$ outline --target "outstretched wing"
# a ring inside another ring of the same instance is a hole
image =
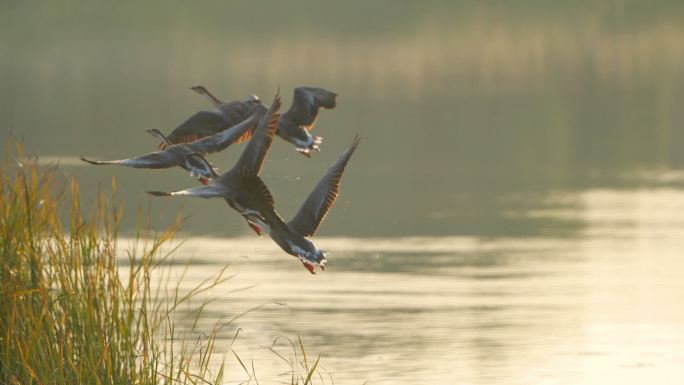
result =
[[[117,165],[137,168],[160,169],[173,167],[178,165],[178,160],[168,152],[164,151],[157,151],[137,157],[117,160],[97,161],[91,160],[81,156],[80,159],[85,162],[97,165]]]
[[[320,107],[331,109],[335,107],[337,94],[322,88],[314,87],[297,87],[294,91],[293,101],[288,111],[283,115],[296,125],[310,130],[317,120]]]
[[[270,191],[261,178],[257,175],[251,174],[247,169],[242,169],[240,179],[244,194],[242,194],[244,200],[243,205],[252,208],[262,208],[273,209],[274,203],[274,199]]]
[[[244,136],[250,136],[259,123],[259,119],[267,112],[265,106],[258,106],[248,118],[237,124],[216,134],[199,139],[192,142],[187,145],[192,151],[204,154],[218,152],[239,141]]]
[[[350,146],[327,172],[309,195],[295,216],[288,224],[293,229],[304,236],[312,236],[316,231],[319,226],[334,203],[339,193],[340,183],[343,172],[350,158],[360,143],[360,138],[355,136]]]
[[[174,144],[191,142],[200,138],[218,133],[232,126],[223,116],[219,111],[199,111],[191,116],[182,123],[168,135],[168,140]]]
[[[253,107],[262,107],[265,112],[266,108],[261,102],[259,98],[255,95],[251,95],[246,101],[222,101],[216,97],[205,87],[201,85],[197,85],[190,88],[192,90],[208,98],[213,105],[219,110],[228,123],[232,126],[247,118],[250,112],[253,112]],[[253,129],[244,132],[243,135],[233,141],[233,143],[240,143],[250,139],[253,132]]]
[[[258,99],[253,99],[249,99],[244,101],[234,101],[221,104],[218,108],[231,126],[237,124],[245,119],[251,114],[255,112],[255,108],[261,111],[261,115],[266,112],[266,107]],[[240,137],[235,140],[235,143],[240,143],[249,140],[254,130],[247,131]]]
[[[185,196],[201,198],[211,198],[224,197],[228,192],[226,188],[216,184],[208,184],[210,185],[190,188],[188,189],[171,192],[157,191],[145,191],[149,194],[156,196]]]
[[[233,168],[239,172],[246,169],[250,173],[254,175],[258,175],[263,165],[264,160],[271,146],[278,124],[279,115],[278,112],[281,105],[279,93],[277,91],[274,99],[266,114],[261,118],[258,126],[255,130],[243,153]]]

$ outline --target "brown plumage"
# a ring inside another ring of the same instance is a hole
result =
[[[304,202],[295,216],[288,224],[293,229],[304,236],[312,236],[326,216],[339,194],[341,178],[347,164],[349,160],[359,145],[361,140],[358,136],[355,136],[350,146],[329,169]]]
[[[173,144],[159,130],[153,129],[147,131],[162,141],[165,145],[163,150],[158,151],[127,159],[103,161],[96,161],[80,157],[83,161],[98,165],[118,165],[136,168],[161,169],[178,166],[190,172],[192,177],[197,177],[204,185],[209,180],[217,176],[217,172],[202,155],[220,151],[228,147],[246,132],[251,132],[259,123],[260,119],[266,114],[265,107],[262,109],[256,109],[243,121],[230,128],[213,135],[207,136],[189,143]]]
[[[281,105],[279,94],[275,94],[274,100],[266,114],[261,120],[241,156],[233,167],[225,173],[215,178],[206,186],[201,186],[173,192],[148,191],[151,195],[160,196],[185,196],[203,198],[224,198],[228,204],[242,215],[252,227],[261,209],[262,200],[254,197],[253,180],[257,179],[269,150],[276,130],[279,117],[278,111]],[[273,201],[267,200],[262,204],[267,205]]]
[[[288,223],[284,222],[272,205],[262,205],[261,214],[271,237],[285,252],[299,258],[309,272],[315,273],[314,267],[319,266],[322,270],[326,261],[325,251],[318,249],[307,237],[313,236],[336,200],[339,194],[341,177],[349,160],[360,144],[360,138],[355,136],[350,146],[328,170],[306,199],[293,219]]]
[[[212,100],[215,100],[214,104],[216,108],[214,110],[200,111],[192,115],[177,127],[167,136],[169,141],[174,144],[185,143],[191,142],[198,139],[215,134],[237,124],[245,119],[253,112],[254,108],[260,106],[265,108],[258,98],[252,97],[244,101],[221,102],[206,91],[204,87],[198,86],[190,88],[201,94],[206,95]],[[247,131],[241,137],[237,138],[234,143],[238,143],[250,138],[253,131]],[[162,142],[160,146],[161,149],[165,148],[166,144]]]
[[[294,89],[292,102],[288,111],[281,115],[278,128],[276,134],[285,140],[294,144],[297,151],[307,157],[311,157],[312,150],[318,151],[323,138],[319,136],[313,136],[310,132],[317,122],[320,108],[331,109],[335,108],[337,94],[322,88],[314,87],[298,87]],[[208,91],[204,86],[199,85],[190,88],[196,92],[207,97],[212,104],[219,109],[228,109],[229,103],[221,101]],[[254,94],[249,100],[259,100]],[[245,136],[251,134],[246,132]]]

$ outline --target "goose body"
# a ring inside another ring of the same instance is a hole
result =
[[[360,143],[360,138],[355,136],[350,146],[327,171],[308,196],[292,220],[286,223],[277,213],[271,204],[267,210],[262,211],[262,215],[270,230],[269,235],[285,252],[298,258],[309,272],[315,275],[315,266],[320,267],[323,271],[326,260],[326,252],[316,247],[308,237],[313,236],[336,200],[339,193],[342,175],[348,162]]]
[[[215,106],[213,110],[200,111],[192,115],[172,131],[168,136],[169,142],[173,144],[186,143],[208,136],[213,135],[239,123],[244,120],[252,114],[254,108],[264,107],[260,100],[255,97],[251,97],[244,101],[221,102],[210,94],[202,92],[202,90],[207,91],[201,86],[190,87],[197,92],[204,95],[211,95],[210,99]],[[248,139],[251,135],[251,131],[248,131],[236,141],[240,142]],[[167,145],[162,141],[159,148],[163,148]]]
[[[281,138],[293,144],[298,152],[305,156],[310,157],[313,150],[319,151],[323,138],[319,136],[313,136],[310,132],[318,119],[320,108],[331,109],[335,108],[337,94],[322,88],[314,87],[296,87],[294,91],[291,105],[288,111],[281,115],[276,133]],[[196,92],[206,97],[218,110],[227,110],[223,114],[234,113],[236,107],[231,107],[231,102],[225,102],[218,99],[203,86],[199,85],[190,88]],[[257,96],[253,95],[247,100],[255,103],[261,103]]]
[[[218,175],[214,167],[202,155],[221,151],[239,140],[246,133],[252,131],[258,124],[260,118],[266,114],[266,110],[264,106],[260,108],[254,108],[251,115],[236,125],[218,133],[188,143],[174,144],[158,130],[154,129],[146,131],[161,140],[164,145],[164,149],[132,158],[116,160],[99,161],[91,160],[81,156],[81,160],[96,165],[117,165],[138,168],[160,169],[178,166],[190,172],[191,176],[196,177],[204,184]]]
[[[199,198],[223,198],[229,206],[239,212],[249,224],[258,234],[262,234],[264,221],[260,213],[267,205],[272,204],[272,197],[258,175],[260,172],[274,137],[279,116],[278,111],[280,107],[280,99],[277,93],[273,102],[259,123],[241,156],[232,169],[223,174],[216,177],[207,185],[172,192],[154,191],[148,191],[149,194],[157,196],[185,196]]]
[[[322,142],[323,138],[319,136],[314,136],[310,133],[316,122],[318,120],[320,108],[331,109],[335,107],[337,94],[322,88],[314,87],[297,87],[294,91],[293,99],[289,110],[281,116],[277,133],[283,139],[294,144],[297,151],[303,155],[309,157],[311,156],[311,151],[320,150],[319,146]]]

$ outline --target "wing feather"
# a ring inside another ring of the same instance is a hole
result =
[[[306,199],[295,216],[288,224],[293,229],[304,236],[313,236],[337,198],[339,192],[342,175],[347,164],[352,155],[360,143],[360,138],[355,136],[350,146],[327,172]]]
[[[259,124],[255,130],[243,153],[233,168],[239,172],[245,169],[254,175],[258,175],[262,167],[267,154],[270,149],[278,124],[279,116],[278,111],[281,105],[279,92],[277,92],[271,105],[265,115],[260,119]]]
[[[85,162],[97,165],[118,165],[136,168],[160,169],[173,167],[179,164],[177,161],[172,155],[165,151],[158,151],[136,157],[125,159],[116,160],[98,161],[90,160],[82,156],[80,159]]]
[[[309,130],[313,127],[318,117],[318,112],[321,107],[331,109],[335,107],[337,94],[322,88],[314,87],[297,87],[294,91],[293,100],[289,110],[283,116],[294,124],[305,128]]]
[[[200,111],[192,115],[171,132],[168,136],[168,140],[174,144],[191,142],[200,138],[225,130],[231,126],[231,122],[227,121],[219,111],[216,110],[212,111]]]
[[[172,192],[154,191],[147,191],[147,193],[156,196],[185,196],[201,198],[210,198],[225,197],[228,192],[226,188],[220,185],[212,183],[206,186],[200,186],[182,190]]]
[[[233,144],[238,142],[245,136],[251,136],[251,132],[256,128],[260,118],[264,113],[264,109],[256,108],[252,114],[241,122],[216,134],[196,140],[187,145],[192,151],[204,154],[221,151]]]

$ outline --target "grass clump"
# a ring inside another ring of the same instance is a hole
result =
[[[122,210],[101,194],[87,215],[81,208],[78,183],[59,175],[54,167],[41,167],[35,158],[26,158],[20,146],[12,146],[0,169],[0,384],[99,384],[220,383],[224,366],[209,368],[215,333],[202,338],[185,339],[174,329],[173,316],[177,307],[194,295],[223,281],[222,272],[187,294],[152,287],[150,275],[164,257],[159,248],[175,234],[173,229],[155,235],[141,229],[128,256],[130,263],[125,268],[117,267],[117,227]],[[200,317],[202,304],[195,316]]]

